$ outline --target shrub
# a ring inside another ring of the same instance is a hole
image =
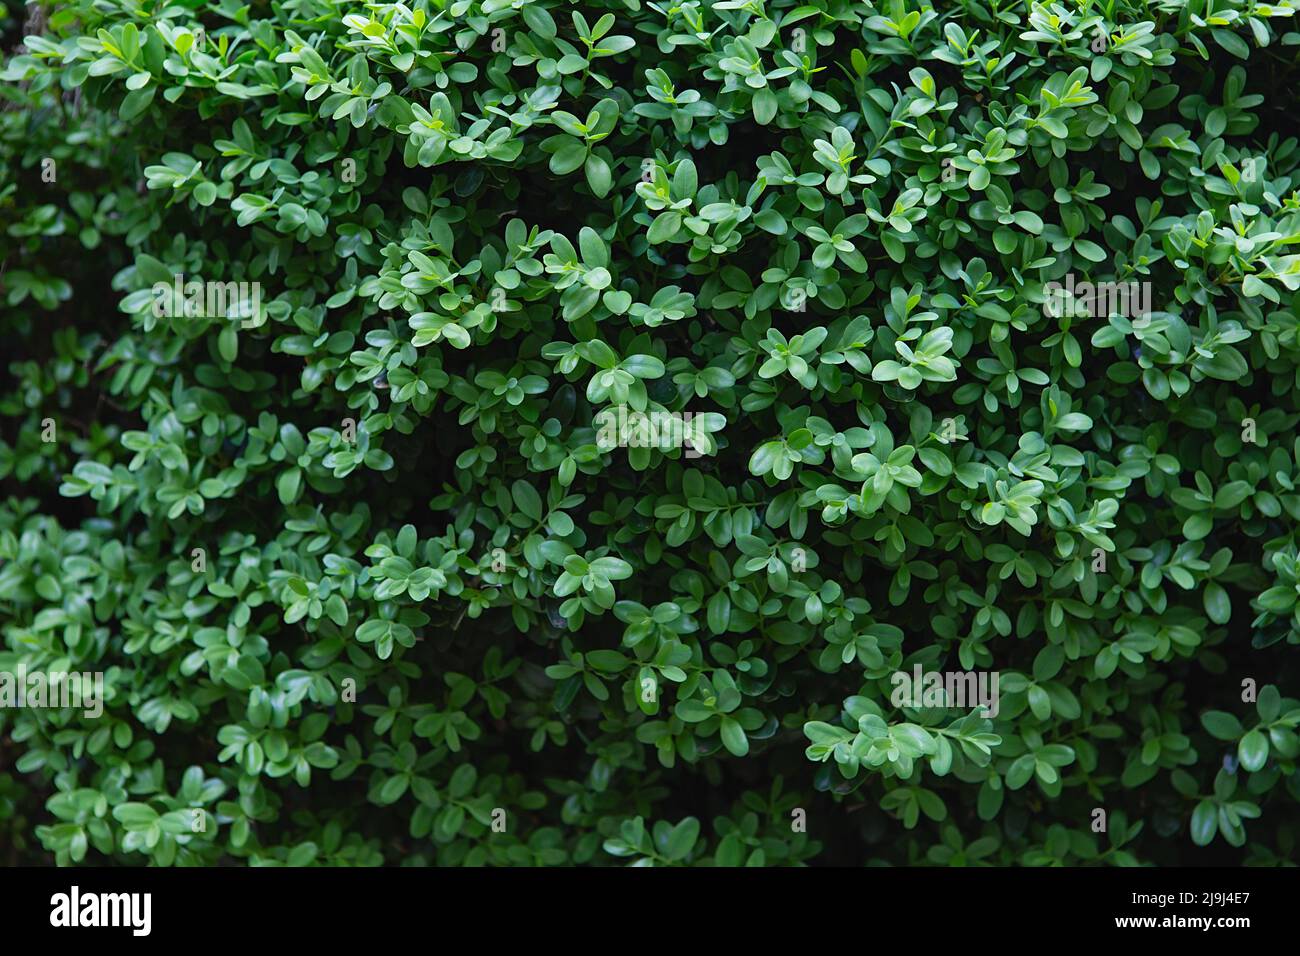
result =
[[[74,2],[7,8],[0,133],[6,352],[0,449],[0,672],[102,674],[103,705],[0,708],[0,840],[15,862],[201,864],[1104,864],[1275,863],[1293,855],[1297,831],[1300,455],[1300,320],[1300,149],[1290,131],[1299,43],[1290,2],[949,3],[446,0],[382,3]]]

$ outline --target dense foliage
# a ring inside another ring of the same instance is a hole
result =
[[[0,708],[0,860],[196,864],[1274,864],[1295,855],[1300,790],[1296,648],[1300,643],[1300,254],[1300,146],[1292,135],[1300,67],[1292,4],[1234,0],[877,0],[261,2],[150,0],[8,3],[0,78],[0,325],[8,377],[0,387],[0,670],[103,672],[103,715],[62,707]],[[997,672],[998,707],[896,705],[895,673]],[[215,310],[186,290],[191,280],[232,290]],[[1150,307],[1088,291],[1143,288]]]

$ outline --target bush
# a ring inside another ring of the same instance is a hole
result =
[[[1291,4],[1119,0],[1109,5],[864,2],[441,0],[180,5],[80,0],[7,8],[0,134],[6,351],[0,450],[0,672],[103,674],[103,705],[0,708],[0,841],[15,862],[201,864],[1269,864],[1295,854],[1300,596],[1300,374],[1300,150],[1291,130],[1298,65]]]

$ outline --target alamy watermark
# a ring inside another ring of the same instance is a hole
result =
[[[51,910],[49,921],[53,928],[89,928],[122,927],[131,929],[134,937],[150,936],[152,894],[147,892],[114,893],[102,892],[81,892],[79,886],[73,885],[68,893],[56,893],[50,898]]]
[[[0,709],[17,708],[70,708],[82,710],[85,717],[94,719],[102,716],[104,699],[104,672],[27,671],[26,666],[21,664],[16,672],[0,671]]]
[[[1065,282],[1051,281],[1044,285],[1043,315],[1055,318],[1107,318],[1114,314],[1130,318],[1147,318],[1151,313],[1151,283],[1134,281],[1122,282],[1076,282],[1074,273],[1066,273]]]
[[[597,445],[604,452],[616,447],[633,448],[656,448],[662,451],[681,448],[686,458],[699,458],[710,449],[710,438],[704,426],[707,414],[696,417],[692,412],[674,412],[663,410],[640,412],[622,405],[602,409],[596,415]]]
[[[982,716],[995,719],[1000,710],[999,693],[999,672],[975,671],[923,672],[918,663],[911,674],[905,671],[896,671],[891,677],[892,691],[890,701],[894,707],[925,708],[972,708],[977,705],[983,708]]]
[[[192,279],[187,282],[183,273],[176,273],[171,284],[160,281],[153,284],[151,291],[154,298],[152,309],[155,317],[197,317],[238,318],[242,320],[241,327],[246,328],[259,324],[262,299],[261,282],[207,281]]]

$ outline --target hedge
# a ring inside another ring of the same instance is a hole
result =
[[[1086,0],[1079,2],[788,0],[417,0],[413,3],[9,0],[0,27],[0,324],[9,376],[0,393],[0,844],[9,863],[197,865],[1277,865],[1294,857],[1299,824],[1300,519],[1300,149],[1293,134],[1300,44],[1290,0]],[[54,698],[56,674],[101,678],[98,703]]]

